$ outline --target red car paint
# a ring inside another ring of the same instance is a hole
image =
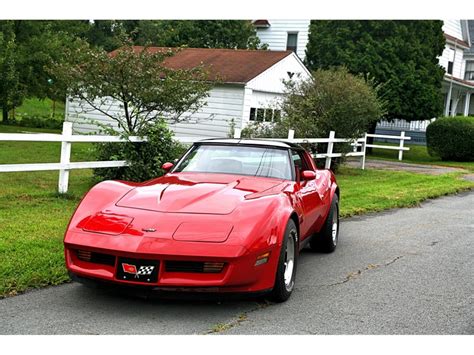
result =
[[[64,237],[66,265],[71,274],[86,278],[130,285],[145,285],[156,289],[207,290],[222,292],[255,292],[273,289],[282,241],[287,223],[290,218],[296,218],[299,230],[299,250],[303,247],[312,235],[320,230],[328,214],[332,199],[338,189],[333,173],[328,170],[318,170],[309,153],[298,147],[301,158],[312,173],[295,174],[294,180],[229,174],[186,172],[168,173],[162,177],[140,184],[121,181],[105,181],[92,188],[83,199],[71,219]],[[123,280],[117,276],[121,257],[141,260],[158,262],[157,280],[151,283],[144,280],[132,279]],[[208,262],[205,267],[224,266],[220,272],[193,272],[167,269],[165,262]],[[108,263],[78,257],[89,252],[109,256]],[[268,262],[255,266],[257,258],[269,251]],[[253,141],[241,141],[229,140],[230,144],[252,144]],[[288,145],[288,150],[297,148]]]

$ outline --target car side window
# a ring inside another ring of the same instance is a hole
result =
[[[291,152],[293,162],[295,167],[295,171],[297,179],[301,176],[302,171],[307,170],[312,170],[312,168],[308,165],[301,152],[292,149]]]
[[[300,179],[301,173],[304,169],[304,161],[298,151],[292,149],[291,152],[292,158],[295,168],[295,176],[298,181],[299,177]]]
[[[292,151],[292,158],[295,168],[297,172],[300,172],[302,168],[302,161],[301,157],[297,151],[293,150]]]

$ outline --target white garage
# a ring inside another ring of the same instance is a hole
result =
[[[170,125],[177,136],[225,137],[229,134],[231,123],[234,122],[236,128],[242,128],[251,121],[266,121],[270,122],[280,117],[278,105],[284,94],[283,80],[299,80],[308,78],[310,73],[298,57],[291,51],[274,51],[188,48],[180,51],[175,55],[167,59],[167,64],[174,68],[187,69],[203,64],[208,68],[212,77],[220,77],[219,82],[210,92],[205,105],[197,112],[190,114],[190,119],[186,122]],[[84,110],[84,104],[74,100],[67,103],[66,120],[73,122],[74,131],[80,133],[90,133],[98,130],[98,126],[94,122],[116,126],[116,122],[101,113],[90,108]],[[111,104],[110,110],[122,110],[118,104]]]

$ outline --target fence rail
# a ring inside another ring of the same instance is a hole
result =
[[[41,171],[50,171],[59,170],[58,189],[59,193],[66,193],[68,189],[70,170],[79,169],[104,168],[110,168],[127,166],[127,161],[106,161],[70,162],[72,143],[87,142],[127,142],[123,138],[116,136],[90,135],[72,135],[72,122],[64,122],[62,134],[37,133],[29,134],[7,133],[0,133],[0,141],[20,141],[43,142],[61,142],[60,163],[7,164],[0,164],[0,172],[18,172]],[[356,157],[360,157],[361,164],[361,168],[365,170],[366,148],[371,147],[383,149],[399,150],[399,160],[403,159],[403,152],[410,149],[404,146],[404,141],[412,139],[405,136],[405,132],[401,132],[401,136],[369,134],[365,134],[363,138],[358,139],[336,138],[336,131],[331,131],[328,138],[294,138],[294,130],[289,130],[288,137],[280,140],[292,143],[322,143],[327,144],[327,150],[323,153],[318,153],[313,156],[316,159],[325,159],[325,168],[330,169],[333,158],[338,158],[343,156]],[[367,137],[391,139],[400,141],[399,146],[390,146],[367,144]],[[348,153],[334,152],[334,143],[348,143],[353,147],[353,151]],[[204,139],[204,137],[175,137],[180,143],[192,143]],[[128,141],[137,142],[144,142],[147,138],[137,137],[128,137]],[[234,133],[234,138],[241,138],[241,129],[236,129]]]

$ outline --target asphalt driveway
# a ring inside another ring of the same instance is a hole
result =
[[[296,289],[289,301],[283,304],[273,304],[257,300],[213,302],[150,300],[116,295],[108,292],[88,289],[76,283],[29,292],[22,295],[0,300],[0,334],[274,334],[474,334],[474,192],[428,201],[418,208],[404,209],[343,220],[341,227],[340,243],[335,253],[327,255],[304,251],[299,258]]]

